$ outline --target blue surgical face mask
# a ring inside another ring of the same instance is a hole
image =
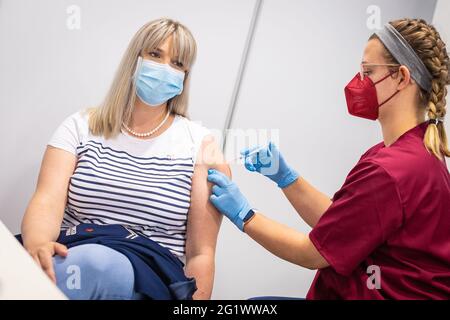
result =
[[[138,59],[135,76],[136,92],[137,96],[146,104],[150,106],[157,106],[162,104],[174,97],[180,94],[183,90],[183,85],[185,74],[184,72],[173,68],[166,64],[162,64],[139,57]]]

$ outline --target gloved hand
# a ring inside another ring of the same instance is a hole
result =
[[[214,185],[212,189],[212,195],[210,196],[210,200],[217,209],[228,218],[242,231],[243,231],[244,222],[255,212],[250,211],[252,208],[245,197],[240,191],[236,184],[223,174],[213,169],[208,169],[208,181],[212,182]]]
[[[276,183],[280,188],[284,188],[293,183],[300,176],[294,169],[290,168],[274,143],[270,142],[267,147],[254,147],[242,150],[241,153],[245,158],[245,167],[250,171],[256,171],[267,177]],[[251,152],[260,149],[260,150],[254,153]]]

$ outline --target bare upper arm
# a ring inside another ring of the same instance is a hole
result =
[[[191,204],[188,215],[186,251],[187,257],[199,254],[214,254],[219,230],[222,219],[222,215],[218,213],[214,206],[210,203],[209,198],[211,194],[212,184],[207,181],[208,168],[214,168],[230,177],[231,173],[229,166],[224,160],[222,153],[218,145],[212,137],[208,136],[203,141],[198,154],[193,176],[192,180],[191,199]]]
[[[75,169],[77,160],[75,155],[67,151],[48,145],[44,154],[42,161],[37,183],[37,185],[34,197],[39,201],[51,203],[54,205],[65,206],[67,198],[67,192],[70,179]]]
[[[328,267],[329,265],[328,261],[327,261],[317,249],[313,243],[310,239],[308,235],[305,238],[305,248],[304,252],[308,259],[309,263],[306,267],[312,270],[322,269]]]
[[[215,139],[212,135],[207,135],[203,140],[199,151],[197,157],[197,165],[202,167],[206,169],[206,173],[209,168],[212,168],[222,172],[226,175],[231,178],[231,171],[227,162],[226,162],[222,152],[218,144]]]

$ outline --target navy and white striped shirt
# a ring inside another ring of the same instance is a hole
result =
[[[191,181],[194,170],[195,156],[203,139],[209,132],[206,128],[181,116],[177,115],[169,128],[160,135],[151,139],[139,139],[122,132],[115,138],[106,140],[102,137],[91,135],[88,128],[88,116],[80,111],[66,118],[53,135],[48,144],[69,151],[77,156],[77,164],[69,184],[67,201],[62,226],[62,230],[81,223],[106,224],[121,224],[131,230],[148,237],[166,247],[177,257],[184,257],[187,221],[187,216],[190,206]]]

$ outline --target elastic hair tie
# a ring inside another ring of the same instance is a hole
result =
[[[439,122],[443,123],[443,120],[441,119],[435,118],[437,119],[429,119],[429,124],[433,124],[438,125]]]

